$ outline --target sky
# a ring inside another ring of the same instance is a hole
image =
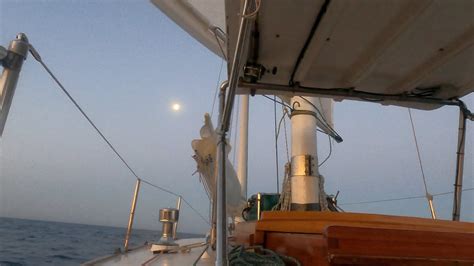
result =
[[[198,137],[205,113],[211,111],[222,60],[189,36],[148,1],[80,1],[0,0],[0,45],[7,46],[18,32],[25,32],[45,62],[82,106],[87,113],[141,177],[184,196],[197,210],[207,217],[210,204],[197,175],[192,175],[196,169],[190,142]],[[0,146],[0,216],[126,227],[135,179],[99,137],[32,57],[28,57],[24,65]],[[326,193],[333,194],[340,190],[339,203],[347,211],[430,217],[426,199],[421,199],[354,205],[343,205],[347,203],[423,195],[424,191],[407,109],[353,101],[344,101],[334,104],[334,127],[344,139],[344,143],[334,144],[331,158],[319,169],[326,179]],[[456,107],[444,107],[431,112],[412,110],[429,191],[434,194],[453,190],[456,154],[458,111]],[[249,195],[259,192],[274,192],[276,188],[273,103],[263,97],[256,96],[250,98],[249,165]],[[175,205],[176,198],[143,183],[139,196],[135,222],[137,228],[159,229],[158,209]],[[179,228],[185,232],[204,233],[209,226],[187,206],[183,206]],[[473,124],[468,122],[464,179],[465,188],[474,188],[473,159]],[[435,197],[434,204],[440,219],[451,219],[452,195]],[[462,219],[474,221],[474,191],[463,192]],[[328,138],[318,133],[318,152],[321,159],[329,152]],[[279,165],[281,174],[286,160],[285,140],[282,136],[279,140]],[[474,98],[472,94],[462,99],[474,110]],[[178,113],[171,109],[173,103],[180,103],[182,108]],[[231,132],[231,143],[236,134]]]

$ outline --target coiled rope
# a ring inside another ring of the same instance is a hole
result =
[[[292,257],[279,254],[269,249],[266,249],[260,246],[253,246],[245,248],[244,246],[235,246],[229,253],[229,265],[234,266],[248,266],[255,265],[270,266],[301,265],[299,261]]]

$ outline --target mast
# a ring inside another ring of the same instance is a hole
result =
[[[319,199],[320,192],[319,187],[320,178],[317,167],[318,163],[317,156],[317,128],[316,111],[314,107],[316,104],[316,97],[305,97],[308,102],[297,96],[291,98],[291,103],[294,109],[291,115],[291,192],[291,210],[310,211],[317,211],[321,210],[321,205]]]
[[[240,107],[239,122],[239,135],[237,165],[237,175],[239,182],[241,186],[241,197],[247,200],[247,186],[248,164],[248,131],[249,109],[249,95],[245,94],[240,96],[240,101],[241,103]]]

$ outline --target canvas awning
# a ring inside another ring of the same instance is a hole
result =
[[[337,0],[276,0],[266,1],[262,0],[258,14],[253,23],[253,30],[258,32],[258,45],[247,45],[245,54],[247,60],[264,67],[267,71],[257,83],[288,86],[294,84],[307,88],[329,89],[342,88],[365,92],[392,95],[404,93],[446,99],[467,95],[474,90],[474,0],[388,0],[384,1],[370,0],[353,1]],[[225,49],[229,63],[232,56],[238,30],[242,1],[225,0],[225,7],[221,1],[177,1],[151,0],[167,14],[170,13],[164,3],[184,3],[194,9],[204,20],[207,27],[208,42],[203,41],[203,37],[194,37],[219,56],[219,47],[211,30],[213,25],[225,30],[227,38]],[[182,17],[169,16],[192,35],[196,36],[195,30],[190,30],[191,24],[197,27],[196,21],[186,24]],[[437,108],[436,105],[422,103],[410,104],[414,108],[427,109]],[[407,106],[406,103],[389,102],[391,104]],[[225,27],[221,22],[225,17]]]

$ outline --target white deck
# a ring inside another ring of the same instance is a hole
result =
[[[150,250],[151,245],[146,245],[123,254],[118,254],[97,259],[83,264],[84,265],[115,265],[113,266],[122,265],[141,265],[145,266],[160,265],[193,265],[205,251],[206,245],[193,248],[188,252],[182,252],[167,254],[153,254]],[[209,248],[196,265],[214,265],[215,261],[214,256],[210,257],[208,254],[214,252]],[[175,241],[181,246],[193,244],[204,243],[206,239],[202,238],[196,238],[192,239],[182,239]]]

